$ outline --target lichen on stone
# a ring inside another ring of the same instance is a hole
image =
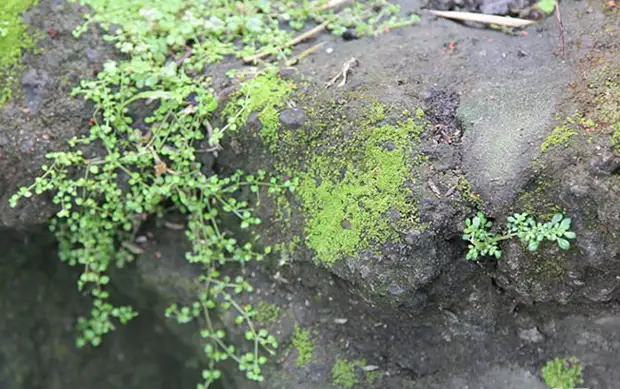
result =
[[[22,14],[37,3],[37,0],[3,0],[3,4],[0,7],[0,106],[13,96],[13,90],[17,83],[20,71],[22,67],[22,56],[24,51],[34,48],[35,44],[35,39],[28,31],[28,27],[22,18]]]

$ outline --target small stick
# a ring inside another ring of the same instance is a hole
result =
[[[327,82],[325,84],[325,88],[330,88],[341,76],[342,78],[341,82],[338,85],[339,88],[345,85],[347,80],[347,75],[351,68],[358,64],[357,58],[351,58],[342,65],[342,70],[337,75]]]
[[[535,21],[516,18],[505,17],[494,15],[482,14],[466,12],[450,11],[439,11],[431,10],[430,13],[437,16],[445,18],[465,21],[469,21],[500,25],[510,27],[524,27],[536,23]]]
[[[355,1],[353,0],[332,0],[327,3],[321,6],[312,9],[313,12],[319,12],[338,7],[347,3]]]
[[[562,57],[565,58],[565,48],[564,33],[563,24],[561,16],[559,4],[559,0],[556,0],[556,16],[558,24],[559,30],[561,49],[562,53]]]
[[[316,45],[305,50],[298,55],[291,59],[287,61],[286,61],[285,65],[288,66],[292,66],[296,64],[302,59],[307,56],[315,52],[325,44],[326,43],[325,41]]]
[[[319,33],[325,29],[329,22],[330,21],[326,21],[308,31],[291,40],[281,47],[281,49],[293,46],[304,40],[313,36]],[[272,53],[269,51],[264,51],[264,52],[257,54],[252,57],[242,59],[246,63],[251,63],[270,55]]]

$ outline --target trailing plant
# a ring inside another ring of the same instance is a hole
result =
[[[541,371],[541,373],[546,384],[552,389],[574,389],[579,385],[584,383],[582,372],[583,368],[579,360],[575,357],[569,358],[556,358],[547,362]]]
[[[576,239],[576,234],[570,230],[571,224],[571,219],[565,217],[561,214],[555,214],[550,222],[538,222],[534,217],[524,213],[516,213],[507,218],[507,224],[504,232],[495,232],[492,228],[493,224],[482,212],[478,212],[473,218],[466,218],[463,239],[470,242],[466,259],[475,260],[483,256],[494,256],[499,259],[503,254],[499,246],[501,241],[516,237],[531,251],[537,250],[543,241],[556,242],[561,250],[566,250],[570,248],[570,239]]]
[[[125,55],[124,60],[107,62],[94,80],[83,80],[73,92],[94,106],[88,134],[69,140],[67,150],[49,153],[41,175],[30,185],[21,188],[9,201],[14,208],[22,199],[48,192],[59,209],[49,226],[59,240],[59,257],[67,264],[83,268],[77,288],[94,299],[90,316],[78,319],[78,346],[97,346],[118,323],[125,324],[138,314],[129,306],[115,306],[106,287],[110,282],[109,271],[113,266],[122,267],[143,251],[135,242],[135,234],[147,218],[164,214],[170,205],[187,215],[185,233],[192,246],[186,257],[188,262],[202,266],[202,273],[196,280],[198,291],[195,301],[185,305],[173,304],[166,310],[166,316],[183,323],[199,320],[207,362],[199,389],[207,388],[222,375],[216,363],[233,359],[250,380],[263,381],[261,367],[278,346],[276,339],[256,324],[257,311],[239,301],[239,294],[253,291],[251,286],[240,274],[229,276],[228,265],[239,265],[262,260],[272,248],[256,249],[257,233],[251,228],[261,223],[248,200],[241,200],[239,193],[245,188],[258,197],[263,190],[277,197],[294,190],[298,183],[297,178],[270,177],[260,170],[253,175],[238,171],[228,176],[217,175],[199,162],[201,153],[217,153],[226,133],[238,130],[252,111],[262,110],[261,120],[277,121],[277,110],[291,86],[276,78],[274,69],[254,72],[255,78],[241,85],[240,91],[226,107],[221,107],[204,68],[228,55],[243,58],[265,52],[285,57],[291,53],[290,40],[306,24],[327,22],[332,34],[342,34],[353,27],[358,36],[375,34],[417,21],[417,15],[398,18],[399,7],[380,0],[349,5],[336,12],[325,3],[249,0],[238,2],[218,0],[73,0],[91,8],[85,23],[73,32],[76,39],[96,23],[105,31],[104,38]],[[244,327],[248,347],[229,344],[225,332],[214,324],[214,312],[232,309],[237,324]],[[240,242],[221,227],[222,217],[232,215],[238,222],[238,228],[250,231],[248,241]],[[215,125],[215,112],[220,112],[221,125]],[[279,85],[278,93],[273,93],[273,84]],[[266,130],[263,136],[267,140],[272,134]]]

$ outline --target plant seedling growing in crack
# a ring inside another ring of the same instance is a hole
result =
[[[494,256],[501,259],[502,252],[499,246],[500,241],[517,237],[531,251],[537,250],[543,241],[557,242],[560,249],[566,250],[570,248],[570,239],[576,239],[576,234],[570,230],[572,220],[561,214],[555,214],[550,222],[539,222],[532,216],[526,213],[516,213],[508,218],[505,233],[497,233],[492,231],[492,222],[488,220],[484,213],[478,212],[475,217],[466,219],[463,239],[470,242],[466,260],[475,260],[483,256]]]

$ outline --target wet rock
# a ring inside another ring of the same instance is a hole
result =
[[[29,69],[22,77],[21,83],[22,87],[26,94],[26,104],[31,114],[37,115],[43,100],[43,93],[49,81],[49,75],[44,71],[33,69]]]
[[[605,150],[594,157],[589,163],[589,167],[591,171],[595,174],[600,175],[607,175],[614,174],[620,172],[620,154],[612,152],[611,150]]]
[[[519,331],[519,338],[529,342],[536,343],[542,342],[544,339],[544,337],[536,326],[531,328]]]
[[[302,109],[298,108],[292,108],[290,109],[286,109],[280,112],[279,119],[280,123],[284,126],[284,129],[290,130],[294,130],[298,129],[303,126],[306,120],[306,116]]]

